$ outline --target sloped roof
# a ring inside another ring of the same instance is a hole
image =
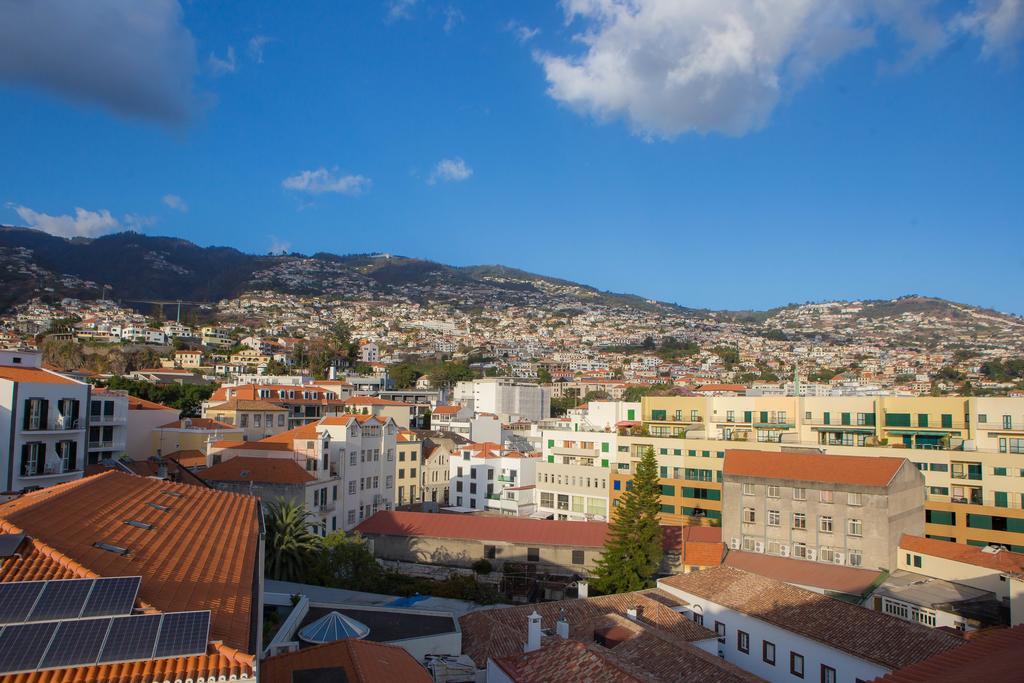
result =
[[[432,683],[433,679],[426,670],[402,647],[364,640],[345,639],[267,658],[260,663],[260,679],[261,683],[292,683],[294,673],[299,671],[336,668],[343,670],[346,680],[356,683],[378,683],[382,681],[400,681],[404,683]]]
[[[210,405],[208,409],[234,410],[270,412],[287,412],[288,409],[280,405],[263,400],[236,399],[238,398],[225,401],[214,405]]]
[[[880,571],[810,561],[801,559],[780,557],[759,553],[730,550],[723,563],[724,565],[747,571],[791,584],[798,584],[853,595],[861,595],[871,588],[880,575]]]
[[[679,590],[700,597],[869,661],[894,669],[914,663],[963,644],[960,637],[944,631],[930,628],[790,585],[780,581],[730,567],[722,566],[687,574],[682,574],[660,579],[657,585]]]
[[[408,403],[367,396],[353,396],[347,399],[342,402],[349,405],[367,405],[386,406],[409,407],[415,407]]]
[[[816,454],[739,450],[731,449],[726,451],[724,466],[724,476],[742,476],[836,484],[845,484],[886,487],[906,461],[906,458]]]
[[[128,399],[128,410],[160,410],[177,411],[177,409],[158,403],[150,401],[129,394]]]
[[[259,518],[257,498],[111,471],[29,493],[0,506],[0,530],[4,533],[25,533],[33,537],[35,551],[30,557],[4,562],[0,570],[0,580],[32,580],[64,576],[143,576],[138,599],[162,611],[212,610],[211,640],[223,640],[227,646],[248,651],[253,605],[252,587],[258,550]],[[126,557],[93,546],[99,541],[130,549]],[[153,529],[142,529],[124,523],[128,519],[154,524]],[[167,506],[166,511],[152,508],[149,503]]]
[[[193,417],[180,419],[157,427],[159,429],[183,429],[200,430],[221,431],[225,430],[240,431],[241,428],[214,419]]]
[[[1019,680],[1022,672],[1022,651],[1024,647],[1024,625],[1018,625],[1007,629],[990,629],[971,634],[962,646],[936,655],[876,679],[876,683],[960,683],[964,681],[1006,681]]]
[[[82,386],[82,383],[48,370],[37,368],[5,366],[0,366],[0,379],[7,380],[14,382],[25,383],[68,384]]]
[[[1024,573],[1024,554],[1003,550],[995,553],[991,552],[986,552],[983,548],[911,535],[903,533],[898,546],[902,549],[929,555],[1008,573]]]
[[[455,514],[390,511],[381,511],[360,523],[355,529],[364,534],[404,536],[421,536],[475,540],[501,541],[510,543],[572,546],[578,548],[592,548],[603,547],[608,530],[608,524],[604,522],[585,522],[554,520],[539,520],[509,517],[483,517]]]
[[[317,479],[290,458],[246,456],[238,456],[223,461],[197,473],[198,477],[208,482],[254,482],[280,484],[304,484]]]

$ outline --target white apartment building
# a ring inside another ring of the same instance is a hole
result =
[[[216,327],[210,326],[201,328],[201,343],[205,346],[220,348],[230,348],[234,345],[234,341],[226,331]]]
[[[140,325],[131,324],[126,326],[121,329],[121,336],[122,340],[136,343],[162,345],[166,343],[167,336],[163,331]]]
[[[43,369],[40,352],[1,350],[0,355],[0,492],[18,492],[29,487],[43,487],[82,477],[87,449],[87,409],[90,392],[89,385]]]
[[[367,363],[372,363],[379,362],[379,348],[377,344],[373,342],[365,342],[359,346],[359,357],[362,362]]]
[[[684,614],[719,634],[719,653],[726,661],[768,681],[776,682],[819,681],[823,683],[855,683],[870,681],[963,644],[961,637],[944,631],[929,628],[742,570],[724,566],[660,579],[657,586],[686,604]]]
[[[484,378],[466,382],[461,382],[456,385],[455,395],[458,402],[465,403],[470,396],[472,401],[471,406],[476,413],[492,413],[503,419],[518,417],[537,422],[550,416],[550,390],[539,385],[506,378]]]
[[[96,464],[106,459],[117,458],[126,452],[128,440],[129,399],[128,392],[102,389],[94,389],[91,396],[88,420],[88,451],[85,464]]]
[[[531,490],[523,488],[536,484],[536,467],[541,457],[508,449],[496,443],[486,442],[463,445],[449,458],[449,502],[457,507],[481,510],[489,509],[516,516],[532,514],[532,493],[515,493],[510,499],[504,496],[506,489]]]

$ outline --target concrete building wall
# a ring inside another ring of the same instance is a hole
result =
[[[372,541],[374,555],[379,559],[468,568],[479,559],[487,559],[499,571],[507,562],[528,563],[529,547],[539,550],[538,571],[549,569],[580,573],[592,571],[600,556],[601,548],[560,546],[540,544],[514,544],[501,541],[456,539],[424,536],[417,537],[369,535]],[[573,564],[573,550],[583,552],[583,564]],[[485,558],[485,546],[494,546],[494,558]]]

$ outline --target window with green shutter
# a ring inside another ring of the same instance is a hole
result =
[[[601,445],[601,452],[605,453],[609,453],[610,444],[607,442],[603,442]]]
[[[928,421],[928,414],[918,414],[918,427],[925,428],[929,426]]]
[[[908,413],[887,413],[885,417],[885,426],[890,427],[911,427],[911,415]]]
[[[969,463],[967,468],[968,472],[968,479],[973,480],[982,480],[982,467],[980,463]]]
[[[851,425],[851,413],[847,412],[843,412],[841,415],[841,425]]]
[[[601,465],[604,469],[609,467],[609,460],[607,459],[602,459],[601,461]]]
[[[628,409],[627,412],[627,420],[632,421],[636,420],[635,419],[635,410],[633,409]]]
[[[710,457],[710,451],[706,450],[702,450],[701,455],[701,456],[706,458],[709,457]]]
[[[707,489],[707,500],[720,500],[721,496],[721,491],[713,489]]]
[[[660,448],[659,450],[659,454],[662,455],[667,455],[668,453],[668,449],[666,448]]]
[[[725,456],[725,452],[723,451],[717,451],[716,453],[716,457],[720,459],[724,458]]]
[[[548,462],[550,463],[554,463],[554,455],[549,455],[548,458]]]
[[[681,456],[682,454],[682,450],[680,449],[673,449],[673,455],[676,456]]]
[[[692,457],[695,457],[696,455],[696,450],[692,449],[688,450],[688,455]]]
[[[670,496],[675,496],[675,487],[671,485],[661,485],[660,490],[661,488],[661,495]]]
[[[548,447],[550,448],[554,447],[554,445],[555,441],[553,439],[549,439],[547,442]]]
[[[768,423],[768,418],[769,414],[768,411],[761,411],[760,414],[760,422],[763,423]]]
[[[672,505],[668,505],[662,504],[660,507],[660,512],[667,514],[675,514],[675,507]]]
[[[752,411],[744,411],[744,422],[748,423],[752,422]]]
[[[995,507],[1008,507],[1008,493],[1004,492],[996,491],[994,494],[994,501]]]
[[[941,428],[952,428],[952,414],[941,414]]]
[[[658,421],[664,421],[666,418],[666,410],[652,410],[651,415],[652,415],[651,419]]]
[[[830,425],[831,423],[831,419],[830,412],[824,412],[823,415],[823,424],[826,425]]]
[[[668,467],[664,466],[660,466],[660,477],[663,478],[667,478],[668,476]]]
[[[999,476],[1006,476],[1007,468],[1003,467],[995,467],[994,470],[994,475]]]

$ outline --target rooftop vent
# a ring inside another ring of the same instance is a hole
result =
[[[113,553],[123,556],[127,556],[130,551],[126,548],[102,542],[96,542],[94,547]]]
[[[154,528],[153,524],[131,519],[130,519],[123,522],[127,525],[134,527],[148,530]]]
[[[158,503],[152,502],[147,502],[146,504],[151,507],[158,510],[162,511],[166,511],[170,509],[168,506],[162,505]]]
[[[164,490],[160,492],[162,495],[166,495],[180,498],[184,495],[179,492],[171,490]]]

